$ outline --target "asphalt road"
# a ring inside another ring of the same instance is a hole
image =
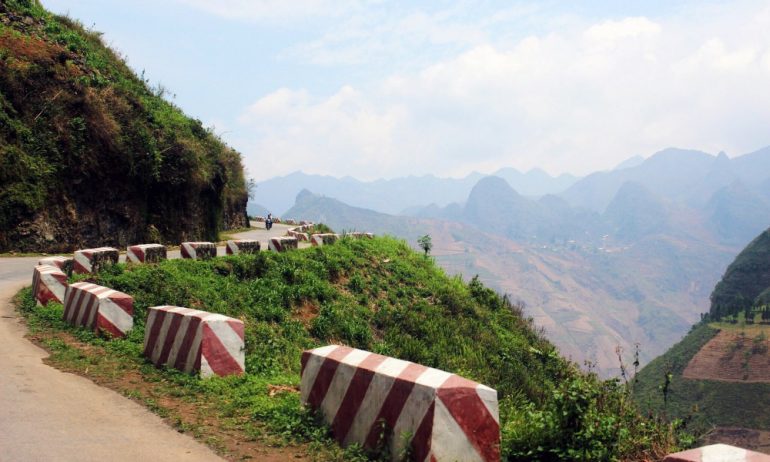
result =
[[[49,367],[42,362],[47,353],[24,338],[26,331],[10,301],[18,290],[31,283],[32,270],[40,257],[0,257],[0,462],[33,461],[216,461],[221,459],[205,446],[167,426],[161,419],[138,404],[112,391],[98,386],[84,378]],[[244,239],[259,239],[266,250],[269,237],[284,235],[288,226],[277,225],[269,232],[262,227],[233,236]],[[179,251],[171,251],[168,258],[178,258]],[[219,247],[219,255],[225,255],[224,248]]]

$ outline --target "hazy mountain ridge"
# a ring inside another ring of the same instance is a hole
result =
[[[463,178],[441,178],[431,175],[405,177],[386,180],[360,181],[350,177],[339,178],[321,175],[311,175],[300,172],[295,172],[288,175],[267,180],[257,184],[256,199],[275,214],[280,215],[293,205],[294,197],[303,189],[308,189],[316,193],[341,200],[351,205],[391,214],[410,214],[408,210],[419,210],[431,204],[441,207],[457,202],[464,202],[477,182],[487,175],[474,172]],[[534,169],[524,174],[510,167],[496,171],[492,176],[501,176],[524,195],[533,196],[558,193],[572,185],[579,178],[566,174],[554,178],[541,170]]]

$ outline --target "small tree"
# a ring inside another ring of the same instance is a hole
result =
[[[424,250],[425,256],[428,256],[432,248],[432,240],[430,235],[427,234],[417,239],[420,247]]]

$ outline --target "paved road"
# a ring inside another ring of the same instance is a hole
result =
[[[140,405],[112,391],[98,386],[84,378],[57,370],[42,363],[47,353],[24,338],[26,330],[9,301],[19,289],[31,283],[32,269],[40,257],[18,258],[0,258],[0,462],[31,461],[216,461],[221,460],[208,448],[192,439],[173,430],[158,417]],[[283,235],[288,227],[275,225],[273,230],[256,229],[238,234],[238,238],[259,239],[266,250],[268,237]],[[169,253],[170,258],[179,257],[177,251]],[[219,248],[219,254],[224,256],[224,248]]]

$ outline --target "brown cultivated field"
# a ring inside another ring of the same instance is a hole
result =
[[[683,372],[683,377],[690,379],[712,380],[749,383],[754,382],[770,383],[770,343],[767,338],[770,333],[770,326],[764,325],[749,325],[744,328],[720,324],[716,326],[722,330],[704,346],[692,359]]]

